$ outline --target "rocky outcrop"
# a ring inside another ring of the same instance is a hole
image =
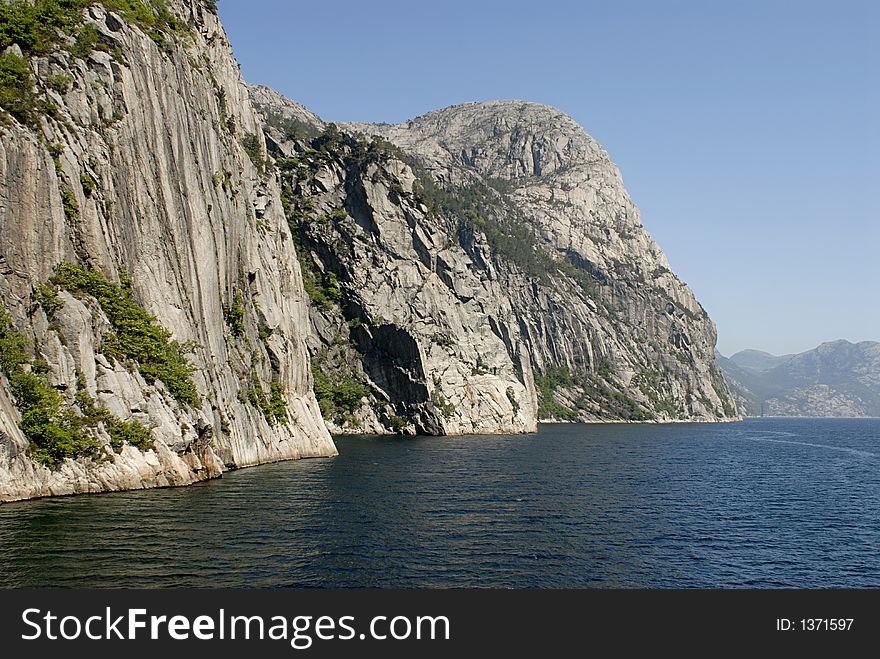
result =
[[[828,417],[880,417],[880,343],[867,341],[854,344],[844,340],[823,343],[811,350],[796,354],[777,356],[752,350],[741,351],[728,358],[720,356],[718,360],[744,413],[751,416]]]
[[[355,364],[364,396],[337,415],[335,429],[455,433],[529,431],[537,418],[573,420],[716,420],[735,417],[736,409],[714,359],[715,328],[688,288],[674,276],[664,255],[645,230],[608,154],[567,116],[552,108],[518,101],[468,104],[437,111],[401,125],[327,125],[269,90],[252,88],[252,97],[267,118],[267,141],[279,161],[289,219],[301,247],[301,261],[319,290],[313,297],[311,349],[317,370],[332,376],[340,367]],[[341,411],[333,403],[325,411]]]
[[[87,8],[84,20],[98,39],[92,53],[72,55],[74,34],[49,51],[26,58],[42,103],[32,124],[5,114],[0,130],[0,298],[16,329],[27,337],[34,362],[50,365],[46,377],[73,408],[80,390],[121,421],[137,421],[153,431],[154,447],[142,450],[128,443],[111,452],[106,424],[98,423],[88,431],[102,448],[97,454],[67,458],[53,469],[33,459],[6,377],[0,391],[0,501],[39,496],[185,484],[219,475],[223,470],[276,460],[336,454],[314,396],[305,339],[308,315],[300,271],[274,176],[265,168],[263,133],[219,20],[201,1],[179,0],[168,4],[179,21],[176,33],[158,34],[96,4]],[[131,298],[186,348],[199,401],[180,403],[162,380],[141,372],[137,361],[112,354],[107,339],[114,329],[105,308],[87,291],[71,292],[49,285],[61,306],[50,310],[38,293],[60,263],[74,263],[97,271],[113,283],[130,284]]]
[[[276,151],[290,222],[300,249],[307,289],[312,297],[312,338],[310,343],[317,393],[330,428],[339,432],[401,432],[411,434],[514,433],[536,430],[536,400],[530,361],[523,345],[517,339],[505,341],[494,322],[512,313],[500,283],[471,268],[471,261],[463,247],[451,238],[444,220],[413,195],[419,184],[411,168],[381,143],[370,145],[333,129],[310,142],[308,126],[291,126],[290,119],[306,120],[295,103],[286,113],[279,96],[258,88],[253,99],[272,102],[265,109],[271,125],[267,139]],[[326,127],[311,120],[310,126],[321,131]]]

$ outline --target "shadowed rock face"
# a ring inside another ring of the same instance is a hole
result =
[[[344,124],[338,128],[313,120],[310,133],[326,132],[315,141],[277,118],[285,116],[307,121],[300,106],[262,88],[251,93],[268,118],[268,143],[289,165],[283,181],[292,203],[289,212],[308,265],[323,277],[331,271],[339,286],[340,304],[311,310],[314,330],[310,348],[328,366],[356,363],[375,403],[353,411],[339,429],[383,431],[392,413],[416,431],[427,416],[445,432],[530,431],[537,417],[576,420],[714,420],[735,416],[735,407],[714,359],[715,328],[688,288],[674,276],[663,253],[646,232],[608,154],[570,118],[553,108],[514,100],[467,104],[440,110],[399,125]],[[390,381],[377,370],[360,338],[375,325],[395,325],[419,350],[419,369],[406,370],[411,383],[422,382],[428,391],[427,401],[401,400]],[[479,400],[493,400],[491,408],[472,404],[468,390]]]
[[[798,354],[779,356],[752,350],[744,350],[728,358],[719,356],[719,362],[744,413],[749,415],[784,416],[847,417],[880,416],[880,343],[867,341],[854,344],[843,340],[824,343],[811,350]]]
[[[190,26],[190,33],[162,49],[137,27],[95,5],[87,10],[86,21],[95,26],[104,48],[81,60],[62,50],[27,59],[40,91],[58,110],[28,127],[9,117],[0,127],[0,297],[16,328],[36,344],[35,356],[49,363],[49,379],[72,405],[77,389],[77,373],[96,404],[123,420],[136,420],[153,429],[156,448],[145,452],[127,444],[113,460],[69,459],[54,471],[30,459],[6,378],[0,392],[0,501],[37,496],[184,484],[219,475],[223,469],[288,458],[334,455],[335,447],[322,422],[314,396],[304,339],[309,320],[300,272],[274,178],[254,166],[265,147],[258,121],[218,18],[196,1],[175,1],[171,9]],[[60,262],[76,263],[96,269],[113,282],[123,267],[131,277],[133,298],[181,342],[192,342],[191,360],[201,404],[178,404],[160,380],[149,385],[135,364],[106,355],[107,318],[93,297],[58,292],[64,306],[50,315],[34,298],[35,287],[49,279]],[[284,398],[283,418],[269,417],[251,401],[256,382],[267,393],[273,380]],[[240,329],[233,333],[224,317],[238,295],[243,314]],[[100,444],[108,443],[106,429],[98,425],[92,432]],[[46,83],[63,75],[64,89]]]

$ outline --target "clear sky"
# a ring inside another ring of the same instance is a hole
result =
[[[643,222],[666,252],[675,272],[688,283],[719,327],[719,348],[725,355],[747,347],[777,353],[798,352],[835,338],[880,341],[880,2],[837,0],[787,2],[770,0],[518,1],[445,0],[441,2],[338,0],[334,2],[271,0],[220,0],[220,13],[247,81],[270,85],[329,120],[401,121],[457,102],[523,98],[563,109],[605,146],[621,169],[628,190],[642,211]]]

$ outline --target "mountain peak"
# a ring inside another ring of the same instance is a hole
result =
[[[530,121],[537,117],[544,117],[567,121],[577,125],[567,114],[555,107],[549,105],[531,101],[512,99],[496,100],[465,102],[430,111],[402,123],[408,125],[456,115],[468,115],[473,117],[484,116],[502,116],[510,118],[520,117]]]
[[[734,354],[729,358],[731,362],[742,368],[758,372],[764,372],[776,366],[790,358],[790,355],[779,356],[763,351],[751,349],[744,349]]]
[[[357,123],[344,124],[350,129],[369,134],[378,134],[405,149],[418,152],[429,160],[447,160],[450,155],[462,164],[490,177],[514,180],[550,175],[578,166],[603,166],[614,180],[620,180],[619,173],[605,150],[572,118],[557,108],[533,102],[517,100],[496,100],[492,101],[463,103],[432,111],[407,121],[394,125]]]
[[[284,96],[268,86],[257,84],[250,84],[247,89],[251,101],[264,115],[273,115],[278,118],[302,123],[322,130],[326,123],[316,114],[301,104]]]

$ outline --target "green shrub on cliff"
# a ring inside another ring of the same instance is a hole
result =
[[[161,380],[175,399],[183,405],[199,405],[200,398],[192,378],[193,368],[185,356],[185,348],[179,343],[171,339],[171,333],[157,323],[156,318],[137,305],[133,299],[130,284],[121,286],[107,280],[100,272],[67,263],[58,265],[52,283],[72,293],[89,295],[96,299],[113,327],[113,333],[104,337],[103,352],[109,356],[119,359],[129,359],[137,363],[141,374],[150,383]],[[121,277],[124,283],[128,277]]]
[[[142,451],[146,451],[154,448],[154,437],[152,431],[138,421],[124,421],[112,416],[107,423],[107,429],[110,435],[110,442],[111,446],[115,452],[120,453],[125,443],[129,443]]]
[[[76,222],[79,216],[79,205],[73,192],[65,186],[61,186],[60,192],[62,201],[62,207],[67,220],[72,223]]]
[[[260,410],[264,417],[271,426],[277,423],[287,423],[287,407],[284,386],[276,379],[272,380],[268,394],[263,388],[258,374],[255,369],[251,374],[252,384],[248,396],[248,401],[255,407]]]
[[[58,111],[55,106],[45,101],[38,103],[33,92],[33,83],[26,58],[32,55],[44,55],[57,45],[67,49],[77,58],[86,58],[95,49],[109,49],[100,40],[100,34],[94,24],[84,22],[84,9],[94,2],[87,0],[15,0],[0,3],[0,53],[16,43],[25,57],[10,52],[0,57],[0,107],[22,123],[34,125],[36,111],[51,116]],[[120,14],[147,34],[166,52],[170,49],[166,36],[186,34],[190,29],[168,9],[166,0],[104,0],[103,6]],[[52,76],[45,81],[50,88],[58,89],[59,76]],[[72,45],[68,37],[74,37]]]
[[[94,26],[79,27],[83,25],[83,10],[91,4],[98,4],[90,0],[14,0],[10,2],[0,2],[0,51],[16,43],[25,55],[48,53],[56,43],[66,47],[62,35],[76,35],[76,42],[71,52],[78,57],[85,57],[98,45],[98,34]],[[145,32],[161,46],[165,47],[164,34],[185,34],[189,28],[168,7],[166,0],[103,0],[102,4],[109,10],[116,12]]]
[[[18,44],[25,54],[41,54],[47,52],[59,39],[60,33],[71,32],[82,20],[82,9],[91,3],[86,0],[37,0],[30,2],[23,0],[16,0],[12,2],[0,3],[0,51],[13,43]]]
[[[327,367],[329,358],[325,349],[320,355],[312,358],[312,369],[314,388],[314,392],[323,416],[329,419],[333,419],[338,423],[343,423],[361,406],[361,399],[369,394],[367,387],[349,374],[341,372],[334,372]]]
[[[23,335],[15,329],[8,313],[4,310],[0,310],[0,368],[8,375],[15,372],[24,364],[28,363],[30,358],[27,348],[27,343]]]
[[[85,433],[81,419],[65,402],[60,392],[49,384],[45,374],[45,368],[40,368],[27,351],[27,343],[24,336],[14,328],[8,312],[0,309],[0,367],[8,379],[15,403],[21,414],[19,426],[29,441],[29,453],[36,460],[54,468],[67,457],[97,454],[98,443]]]
[[[80,174],[80,181],[83,192],[86,197],[91,197],[97,187],[97,183],[91,175],[87,173]]]
[[[266,119],[267,125],[277,128],[284,132],[287,139],[308,141],[317,137],[322,133],[319,129],[307,122],[292,117],[288,117],[268,111]]]
[[[562,420],[573,421],[577,419],[577,412],[557,403],[554,398],[554,393],[557,388],[571,386],[572,378],[570,370],[566,367],[557,367],[549,366],[544,373],[535,372],[534,379],[538,395],[539,406],[538,411],[539,418],[553,418]]]
[[[24,124],[31,121],[36,102],[32,89],[33,85],[30,72],[26,60],[11,53],[7,53],[0,57],[0,107]],[[0,7],[4,6],[0,2]]]
[[[170,11],[166,0],[153,0],[146,2],[139,0],[103,0],[102,4],[108,8],[122,14],[125,19],[133,23],[152,36],[153,30],[182,33],[187,31],[187,26]]]
[[[301,269],[301,274],[305,292],[316,307],[325,311],[331,309],[334,305],[338,305],[342,298],[342,293],[335,273],[329,272],[323,273],[314,265],[314,261],[307,251],[298,247],[297,252]]]
[[[20,427],[30,442],[29,451],[32,458],[54,468],[67,457],[76,457],[86,455],[95,456],[99,448],[98,443],[84,432],[81,420],[71,408],[65,406],[63,397],[41,377],[29,372],[21,371],[10,376],[10,383],[21,414]]]
[[[243,297],[240,291],[236,291],[234,295],[232,304],[228,306],[224,305],[224,315],[226,323],[234,337],[240,337],[245,333],[244,318],[245,312],[243,304]]]
[[[86,391],[84,378],[78,373],[75,406],[68,403],[59,391],[50,384],[47,376],[49,369],[45,360],[32,358],[28,351],[26,337],[15,329],[8,313],[0,308],[0,367],[8,380],[15,404],[22,416],[18,425],[29,442],[28,453],[33,459],[55,469],[67,458],[87,457],[100,458],[100,444],[88,432],[103,423],[110,437],[110,445],[118,453],[126,442],[144,451],[153,447],[153,432],[137,421],[122,421],[105,409],[99,408]]]
[[[51,75],[46,78],[46,82],[49,88],[61,94],[66,93],[70,88],[72,82],[72,78],[64,74],[57,74],[55,75]]]
[[[263,157],[262,147],[258,136],[253,133],[246,133],[241,140],[242,147],[260,174],[264,174],[267,170],[270,164],[270,160]]]
[[[52,286],[45,283],[41,283],[34,288],[34,298],[40,305],[48,318],[51,320],[55,314],[64,306],[64,301],[59,298],[57,290]]]
[[[77,392],[75,396],[76,402],[82,413],[83,422],[89,426],[94,427],[102,422],[110,436],[110,445],[114,452],[119,453],[126,442],[145,452],[154,447],[154,437],[152,431],[138,421],[122,421],[106,409],[98,407],[95,401],[88,393],[85,379],[82,373],[77,372]]]
[[[99,34],[96,27],[91,24],[87,24],[80,29],[76,36],[75,42],[71,50],[71,54],[81,59],[85,59],[95,50],[98,43]]]

